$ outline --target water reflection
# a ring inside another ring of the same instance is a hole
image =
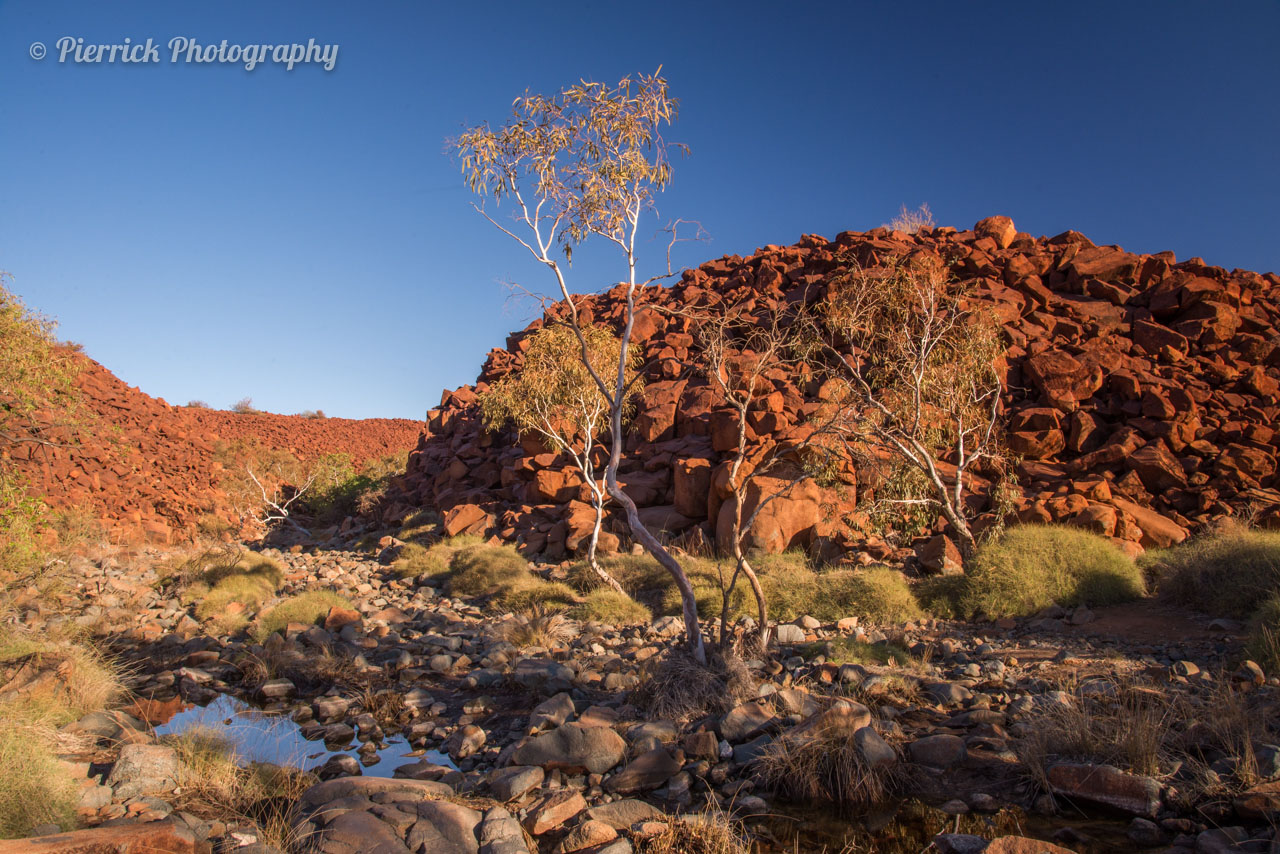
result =
[[[211,731],[227,739],[244,762],[263,762],[306,769],[314,768],[333,753],[346,753],[360,759],[358,742],[353,741],[345,746],[307,740],[296,722],[283,715],[267,713],[229,695],[221,695],[205,707],[189,706],[155,729],[158,735],[180,734],[195,728]],[[435,750],[416,752],[401,735],[385,738],[386,747],[378,751],[376,764],[368,765],[361,763],[364,776],[391,777],[395,768],[423,758],[438,765],[457,769],[448,756]]]

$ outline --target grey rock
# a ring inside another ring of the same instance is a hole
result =
[[[142,744],[126,744],[121,749],[119,756],[106,782],[113,789],[116,798],[122,800],[148,794],[165,794],[176,790],[179,770],[177,757],[173,749],[162,745]]]
[[[544,768],[554,768],[572,772],[604,773],[618,764],[623,758],[626,746],[624,740],[616,732],[606,727],[582,727],[576,724],[567,724],[552,731],[535,737],[515,750],[511,758],[513,764],[526,765],[537,765]]]

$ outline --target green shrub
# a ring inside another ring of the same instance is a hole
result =
[[[967,588],[961,600],[961,610],[968,616],[982,614],[990,618],[1033,614],[1052,604],[1103,606],[1137,598],[1145,594],[1142,573],[1131,559],[1108,539],[1079,528],[1051,525],[1026,525],[1011,528],[1000,537],[980,547],[967,570]]]
[[[317,624],[335,607],[350,609],[355,608],[349,599],[331,591],[315,590],[285,599],[258,617],[253,633],[254,637],[260,642],[275,631],[283,631],[290,623],[307,624]]]
[[[254,611],[273,597],[283,582],[283,571],[278,564],[262,555],[247,554],[232,562],[216,563],[203,571],[200,582],[191,585],[183,592],[183,601],[196,601],[196,617],[203,621],[211,621],[214,629],[221,633],[233,633],[247,626]]]
[[[1280,593],[1280,531],[1263,531],[1238,528],[1214,534],[1198,537],[1185,543],[1144,556],[1143,564],[1157,576],[1159,591],[1180,603],[1214,614],[1246,619],[1271,595]]]
[[[618,626],[652,622],[652,614],[647,607],[633,599],[608,588],[603,587],[592,591],[583,601],[570,610],[570,616],[578,620],[599,622]]]

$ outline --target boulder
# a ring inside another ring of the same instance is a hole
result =
[[[1051,793],[1073,800],[1079,800],[1108,807],[1148,818],[1155,818],[1160,806],[1160,784],[1151,778],[1127,773],[1111,766],[1080,763],[1058,763],[1049,768],[1046,775]]]
[[[558,769],[573,773],[589,773],[602,774],[618,764],[625,754],[626,744],[620,735],[606,727],[584,727],[570,723],[531,739],[516,749],[512,755],[512,763],[520,765],[535,765],[547,769]]]

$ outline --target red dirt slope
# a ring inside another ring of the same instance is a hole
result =
[[[97,362],[84,357],[84,367],[77,380],[82,399],[84,427],[76,431],[53,428],[47,434],[64,447],[20,445],[11,452],[19,468],[31,479],[34,493],[43,496],[54,508],[90,508],[115,543],[142,538],[171,543],[191,536],[200,517],[209,513],[231,520],[225,494],[215,487],[222,467],[213,459],[218,444],[252,438],[271,448],[289,451],[303,461],[336,452],[349,454],[358,467],[366,461],[409,450],[416,444],[424,423],[406,419],[349,419],[237,413],[172,406],[125,384]]]

